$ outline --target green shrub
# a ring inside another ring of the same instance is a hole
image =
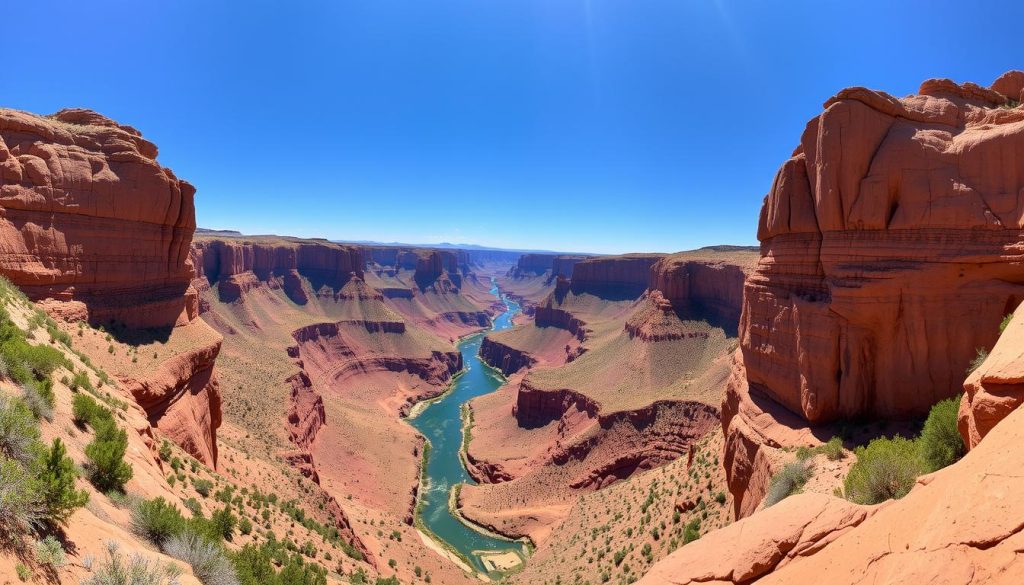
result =
[[[695,518],[686,524],[684,531],[684,543],[690,543],[700,538],[700,518]]]
[[[38,562],[42,565],[51,567],[55,569],[62,567],[66,564],[66,554],[61,544],[54,536],[50,535],[35,543],[35,556]]]
[[[160,447],[159,452],[159,456],[162,461],[166,462],[170,461],[172,453],[172,449],[170,444],[167,440],[163,440]]]
[[[74,396],[72,407],[72,417],[76,425],[83,428],[87,425],[91,424],[95,417],[98,409],[100,408],[96,401],[90,395],[78,393]]]
[[[765,507],[769,507],[798,492],[812,476],[812,468],[806,461],[798,461],[787,464],[772,477],[764,502]]]
[[[27,566],[22,563],[18,563],[15,568],[16,573],[20,581],[27,582],[31,578],[32,574],[31,570]]]
[[[219,535],[224,539],[230,541],[233,539],[234,531],[237,523],[237,519],[228,506],[214,512],[211,516],[210,520]]]
[[[95,391],[86,372],[83,370],[75,373],[70,383],[70,387],[72,391],[77,392],[80,390]]]
[[[117,426],[112,419],[100,419],[96,424],[96,435],[94,439],[85,449],[85,453],[91,465],[90,470],[90,481],[101,491],[124,491],[124,486],[131,478],[133,474],[132,468],[124,459],[128,441],[126,432]]]
[[[213,483],[209,480],[205,479],[193,479],[193,486],[198,493],[205,498],[209,496],[210,492],[213,487]]]
[[[131,519],[131,528],[134,533],[146,539],[161,548],[170,537],[180,534],[185,530],[186,522],[179,510],[161,497],[155,499],[143,501],[133,508]]]
[[[960,397],[956,397],[941,401],[933,406],[925,423],[919,441],[919,445],[924,471],[931,472],[945,467],[957,461],[965,453],[965,447],[957,426],[957,419]]]
[[[239,532],[244,535],[248,535],[252,532],[253,526],[251,521],[246,517],[242,517],[238,524]]]
[[[79,474],[73,460],[66,455],[66,449],[59,438],[54,438],[50,449],[41,454],[39,463],[37,492],[41,502],[44,515],[51,524],[58,525],[64,524],[73,512],[87,503],[89,498],[88,492],[76,490],[76,481]]]
[[[40,433],[36,422],[32,414],[23,401],[0,393],[0,454],[14,460],[23,465],[28,465],[37,458]]]
[[[838,436],[834,436],[827,442],[818,449],[831,461],[835,461],[843,459],[845,456],[842,439]]]
[[[971,361],[969,366],[966,371],[966,374],[969,375],[979,368],[984,362],[987,359],[989,351],[984,348],[977,348],[976,351],[977,353],[975,358]]]
[[[999,331],[1001,335],[1012,321],[1013,317],[1012,312],[1004,316],[999,326]]]
[[[851,468],[844,482],[844,492],[851,501],[862,504],[875,504],[890,499],[898,499],[907,494],[913,486],[917,477],[922,471],[917,444],[911,440],[898,436],[892,439],[884,438],[873,439],[866,447],[856,449],[857,461]]]
[[[0,529],[7,538],[24,533],[33,526],[39,524],[44,517],[36,495],[36,483],[30,472],[18,462],[12,459],[0,458]]]

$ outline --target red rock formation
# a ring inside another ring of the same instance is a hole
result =
[[[538,276],[548,273],[551,280],[559,276],[570,278],[573,273],[573,267],[579,262],[587,258],[587,256],[575,255],[533,254],[523,254],[508,274],[514,278],[521,278],[531,276]]]
[[[745,289],[741,344],[750,384],[811,422],[822,422],[847,417],[900,417],[920,414],[937,401],[960,392],[965,370],[977,347],[990,347],[996,338],[996,324],[1024,298],[1024,275],[1019,268],[1024,181],[1024,108],[1007,107],[1009,98],[995,89],[932,79],[922,84],[918,94],[901,99],[862,88],[845,89],[824,104],[825,111],[809,123],[797,149],[779,171],[763,207],[758,231],[763,257]],[[1014,92],[1024,80],[1024,73],[1013,71],[992,87]]]
[[[516,397],[516,403],[513,408],[513,415],[517,420],[520,427],[527,428],[539,427],[561,418],[568,410],[573,409],[586,413],[590,417],[596,417],[600,411],[600,405],[586,395],[567,389],[563,389],[552,391],[541,390],[533,387],[525,378],[520,384]]]
[[[185,351],[162,363],[155,371],[141,378],[123,377],[119,380],[123,388],[129,391],[135,400],[145,411],[151,425],[157,428],[195,458],[210,466],[215,468],[217,463],[217,452],[216,431],[222,423],[221,397],[214,371],[214,364],[221,347],[219,336],[215,342]],[[205,328],[205,324],[196,324]]]
[[[964,385],[965,392],[961,400],[958,421],[959,430],[968,449],[974,448],[995,426],[1024,402],[1024,304],[1015,311],[1013,318],[984,362],[969,376]]]
[[[529,368],[536,364],[537,360],[525,351],[505,345],[489,337],[485,336],[482,341],[479,354],[482,360],[489,365],[499,370],[506,376],[510,375],[522,369]]]
[[[694,585],[708,583],[736,585],[751,583],[796,560],[814,554],[870,517],[875,510],[859,506],[840,499],[819,494],[808,494],[797,498],[789,498],[753,518],[747,519],[710,533],[661,560],[639,581],[639,585]]]
[[[719,322],[738,323],[742,309],[744,281],[753,268],[746,260],[754,254],[737,254],[739,260],[727,259],[694,259],[692,252],[669,255],[655,263],[651,269],[651,289],[660,292],[662,297],[678,312],[695,312],[710,317]]]
[[[619,256],[605,256],[586,259],[574,265],[571,282],[572,290],[577,294],[586,292],[600,296],[610,295],[614,297],[637,298],[651,283],[651,267],[666,255],[662,254],[628,254]]]
[[[195,189],[156,162],[157,147],[141,137],[139,132],[88,110],[64,110],[46,117],[0,108],[0,205],[4,211],[0,224],[0,271],[34,300],[81,301],[92,323],[119,321],[131,327],[162,327],[193,319],[197,308],[195,291],[188,291],[192,270],[189,260],[189,246],[195,227],[193,199]]]
[[[353,275],[362,278],[364,261],[360,248],[324,242],[297,241],[287,238],[230,238],[216,239],[205,237],[196,240],[192,247],[192,257],[196,267],[199,286],[216,286],[221,300],[225,302],[239,301],[245,292],[261,284],[283,289],[294,302],[305,305],[310,294],[319,294],[323,291],[330,295],[340,291]]]
[[[901,99],[861,88],[845,89],[825,103],[825,111],[808,124],[799,147],[779,171],[762,208],[759,230],[761,260],[745,285],[740,337],[744,369],[735,376],[723,405],[727,470],[738,517],[755,510],[771,471],[764,449],[815,443],[813,426],[844,418],[889,418],[922,415],[936,401],[959,393],[976,348],[993,346],[998,322],[1024,299],[1024,273],[1020,272],[1022,217],[1016,210],[1024,201],[1024,125],[1024,108],[1008,107],[1008,97],[993,89],[941,80],[923,82],[919,94]],[[990,410],[1006,407],[1005,401],[974,392],[964,409],[968,440],[975,441],[991,423]],[[1024,83],[1024,73],[1011,72],[993,86],[1011,90]]]

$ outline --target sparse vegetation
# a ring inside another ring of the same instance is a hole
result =
[[[856,449],[857,461],[851,468],[844,482],[844,492],[851,501],[862,504],[875,504],[890,499],[899,499],[909,492],[921,470],[921,466],[917,443],[912,440],[897,436],[891,439],[883,437],[872,440],[866,447]]]
[[[765,508],[776,504],[789,496],[799,492],[810,478],[813,470],[811,465],[805,461],[796,461],[786,465],[772,477],[764,502]]]
[[[45,518],[52,524],[64,524],[73,512],[87,503],[90,495],[86,492],[77,490],[75,486],[79,473],[74,463],[66,454],[66,449],[60,438],[54,438],[49,450],[44,450],[41,454],[38,469],[37,491]]]
[[[947,466],[957,461],[965,453],[965,447],[957,426],[957,416],[960,400],[960,396],[938,402],[933,406],[925,423],[919,441],[920,453],[924,471],[931,472]]]
[[[107,545],[107,558],[96,569],[93,575],[88,579],[83,581],[83,585],[170,585],[177,582],[181,572],[177,566],[169,564],[165,565],[136,553],[126,558],[121,554],[119,544],[115,541],[109,541]]]
[[[1013,317],[1013,313],[1012,312],[1005,315],[1001,321],[999,327],[999,331],[1001,335],[1012,321]]]
[[[969,366],[966,371],[966,374],[969,375],[979,368],[987,358],[989,353],[987,349],[983,348],[976,348],[976,357],[972,359]]]
[[[123,492],[125,484],[131,479],[133,472],[130,464],[124,461],[124,457],[127,447],[127,435],[124,429],[118,427],[112,418],[99,417],[95,422],[96,435],[90,444],[86,446],[85,453],[90,463],[89,476],[90,481],[100,490],[105,492],[114,490]]]
[[[36,559],[39,564],[56,569],[62,567],[66,562],[66,554],[61,544],[54,536],[50,535],[36,542],[34,549]]]

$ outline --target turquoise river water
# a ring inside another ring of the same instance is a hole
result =
[[[417,513],[426,528],[471,562],[475,570],[487,573],[478,553],[513,550],[522,553],[522,543],[487,535],[469,526],[452,514],[449,505],[452,490],[461,483],[476,484],[465,468],[460,455],[463,438],[461,414],[462,406],[472,398],[492,392],[505,382],[502,374],[481,361],[478,355],[484,332],[462,338],[458,346],[465,368],[446,394],[426,406],[409,422],[425,436],[431,445],[425,472],[425,481],[420,490],[420,503]],[[505,303],[507,309],[493,321],[492,331],[512,328],[512,319],[520,310],[519,304],[501,295],[495,284],[490,291]]]

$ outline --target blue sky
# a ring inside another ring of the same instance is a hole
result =
[[[1024,8],[1013,2],[879,2],[676,0],[500,0],[252,2],[179,1],[167,2],[18,2],[5,6],[0,105],[48,114],[63,107],[89,107],[139,129],[160,147],[160,161],[197,186],[197,215],[200,226],[338,239],[477,244],[594,252],[671,251],[718,243],[754,244],[758,210],[776,169],[794,148],[805,123],[828,97],[844,86],[862,85],[904,96],[930,76],[989,83],[1004,70],[1024,67],[1019,28]]]

